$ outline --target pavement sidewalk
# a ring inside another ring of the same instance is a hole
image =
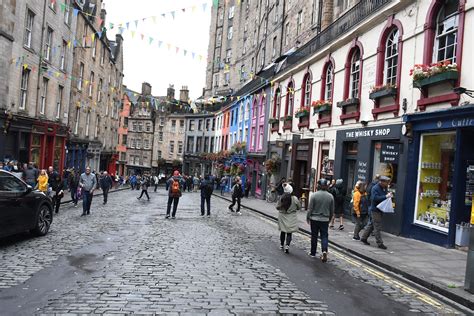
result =
[[[330,243],[379,266],[398,274],[422,286],[438,293],[469,308],[474,310],[474,295],[464,290],[464,281],[466,269],[467,253],[456,249],[449,249],[412,239],[401,237],[386,233],[382,233],[383,240],[388,249],[384,250],[377,248],[374,238],[369,238],[370,246],[365,245],[359,241],[352,240],[354,225],[351,220],[345,219],[344,224],[344,230],[329,230],[329,237]],[[274,218],[278,218],[278,212],[275,207],[276,203],[268,203],[264,200],[252,198],[243,198],[242,206]],[[298,216],[300,229],[310,233],[310,228],[306,221],[306,211],[299,211]],[[226,196],[215,195],[228,200]],[[335,226],[339,226],[338,220]]]

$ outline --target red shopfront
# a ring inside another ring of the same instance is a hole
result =
[[[52,165],[61,175],[64,167],[65,153],[65,145],[67,137],[67,127],[52,123],[42,123],[33,125],[31,134],[30,145],[30,151],[29,160],[37,164],[40,169],[46,169]]]

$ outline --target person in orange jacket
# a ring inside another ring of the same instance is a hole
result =
[[[47,194],[49,178],[45,169],[42,169],[39,176],[37,180],[37,186],[39,190],[46,194]]]
[[[353,240],[360,240],[359,232],[365,227],[366,223],[367,225],[369,203],[366,190],[365,185],[362,181],[357,181],[354,189],[353,200],[353,216],[355,217],[356,223],[354,230]]]

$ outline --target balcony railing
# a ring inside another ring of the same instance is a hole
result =
[[[298,62],[314,54],[328,44],[339,38],[364,20],[372,14],[385,6],[394,0],[362,0],[344,14],[322,31],[304,45],[294,53],[288,57],[286,65],[281,69],[285,69]]]

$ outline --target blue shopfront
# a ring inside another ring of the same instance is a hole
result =
[[[81,173],[85,171],[87,157],[87,153],[88,143],[78,141],[70,140],[67,145],[66,150],[66,160],[65,167],[68,169],[73,168]]]
[[[447,247],[454,247],[456,238],[456,224],[469,221],[474,187],[472,182],[474,170],[474,104],[459,107],[426,113],[411,114],[404,117],[405,126],[404,133],[412,139],[409,146],[407,174],[414,176],[414,181],[407,181],[405,188],[405,207],[402,235]]]

